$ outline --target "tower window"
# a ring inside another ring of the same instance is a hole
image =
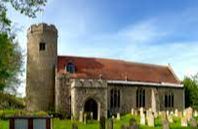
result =
[[[46,44],[43,42],[42,41],[39,45],[39,49],[40,51],[44,51],[46,47]]]
[[[65,68],[66,71],[70,73],[74,73],[75,71],[75,65],[72,63],[68,63],[66,67]]]

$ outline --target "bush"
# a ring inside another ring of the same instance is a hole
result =
[[[25,106],[22,99],[20,99],[12,95],[8,94],[7,94],[0,92],[0,109],[21,109],[25,108]]]

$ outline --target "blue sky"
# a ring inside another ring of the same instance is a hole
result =
[[[56,25],[59,32],[58,45],[58,55],[70,55],[85,56],[120,59],[139,62],[166,65],[170,63],[176,73],[181,80],[186,75],[191,75],[198,72],[198,4],[198,0],[49,0],[44,12],[45,13],[38,13],[37,18],[33,19],[28,18],[9,8],[9,17],[13,19],[13,24],[17,30],[18,40],[22,48],[26,51],[26,33],[27,29],[31,24],[43,22]],[[24,95],[25,83],[19,90]]]

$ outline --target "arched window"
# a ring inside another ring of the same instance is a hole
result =
[[[116,89],[112,89],[110,92],[110,107],[111,109],[120,108],[120,90]]]
[[[164,97],[164,104],[165,108],[173,108],[174,106],[174,94],[172,93],[166,93]]]
[[[144,107],[145,107],[145,90],[141,88],[139,88],[138,90],[137,88],[136,95],[136,106],[137,108]]]
[[[68,63],[65,68],[66,71],[70,73],[75,73],[75,65],[72,63]]]

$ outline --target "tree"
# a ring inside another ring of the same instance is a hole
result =
[[[40,11],[42,11],[42,7],[46,5],[47,0],[1,0],[0,3],[0,24],[1,30],[0,30],[1,32],[5,31],[7,31],[5,32],[10,31],[11,20],[9,19],[8,18],[6,14],[7,14],[7,10],[6,5],[11,4],[12,7],[17,11],[18,11],[23,14],[29,17],[34,18],[36,17],[36,13]]]
[[[188,107],[190,106],[196,109],[198,109],[198,74],[195,75],[190,77],[185,77],[183,81],[185,92],[185,106]]]
[[[19,74],[23,72],[22,71],[23,59],[22,52],[17,42],[14,40],[15,38],[11,29],[11,19],[8,19],[7,15],[8,7],[7,9],[8,4],[12,4],[10,5],[17,11],[31,18],[35,18],[37,12],[42,11],[42,7],[46,5],[47,0],[0,0],[0,91],[5,91],[5,89],[11,89],[11,91],[15,91],[19,83],[20,85],[20,81]]]
[[[21,50],[17,43],[13,43],[12,39],[5,33],[3,34],[4,33],[0,34],[0,70],[0,91],[2,91],[7,87],[5,86],[12,88],[12,91],[16,90],[17,86],[16,88],[15,86],[20,83],[20,79],[18,79],[18,74],[22,72],[22,66],[23,62],[22,59],[22,55]]]

